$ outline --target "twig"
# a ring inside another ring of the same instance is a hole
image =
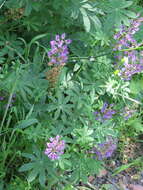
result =
[[[115,183],[111,181],[111,180],[107,178],[108,183],[109,182],[117,188],[117,190],[121,190],[121,188]]]
[[[3,126],[4,123],[8,112],[8,110],[10,106],[13,94],[13,89],[9,97],[8,102],[6,106],[6,107],[3,118],[1,124],[0,129],[0,133],[1,133]]]
[[[96,190],[98,189],[90,183],[88,182],[87,184],[91,189]]]

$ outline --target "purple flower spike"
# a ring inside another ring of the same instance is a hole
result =
[[[65,146],[65,142],[62,140],[61,140],[59,135],[58,135],[54,138],[50,138],[50,143],[47,143],[47,147],[45,151],[45,154],[52,160],[58,160],[60,157],[64,152]]]
[[[65,40],[66,35],[64,34],[66,33],[62,34],[60,37],[60,35],[56,35],[55,40],[53,40],[50,42],[51,48],[52,49],[48,52],[48,56],[50,60],[49,61],[48,65],[65,65],[68,59],[68,54],[69,54],[67,45],[71,43],[71,40],[69,39]]]
[[[108,106],[107,102],[106,104],[105,102],[101,110],[101,113],[104,113]]]
[[[135,49],[139,47],[140,47],[141,44],[137,42],[135,38],[134,39],[134,34],[138,31],[140,26],[143,21],[143,17],[132,20],[131,19],[130,25],[131,23],[130,27],[125,27],[124,25],[124,30],[122,27],[119,32],[114,35],[114,39],[118,39],[118,41],[114,48],[114,50],[124,50],[121,54],[124,59],[125,59],[124,62],[123,66],[119,66],[118,71],[119,69],[119,71],[118,75],[120,76],[122,80],[126,80],[128,81],[132,79],[132,76],[143,71],[143,64],[141,56],[143,55],[136,50]],[[130,51],[125,51],[125,49],[130,49]],[[117,67],[117,64],[116,65]]]
[[[116,112],[115,109],[114,111],[112,107],[115,105],[113,104],[108,105],[108,103],[104,103],[104,104],[100,111],[98,111],[94,112],[95,118],[97,120],[101,122],[103,122],[107,120],[111,119]]]
[[[105,142],[100,144],[98,144],[98,146],[93,148],[92,151],[92,152],[96,154],[96,156],[98,159],[99,160],[100,160],[111,157],[115,150],[116,150],[117,146],[117,144],[116,146],[117,142],[111,138],[107,138],[109,139]]]
[[[139,72],[143,71],[143,64],[124,64],[124,66],[120,71],[118,75],[124,80],[131,80],[132,76],[137,73],[141,73]]]

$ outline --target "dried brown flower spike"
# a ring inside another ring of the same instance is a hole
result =
[[[61,72],[61,70],[63,67],[63,65],[57,65],[59,66],[55,66],[49,70],[46,74],[46,79],[49,81],[50,87],[54,88],[58,80],[59,76]]]

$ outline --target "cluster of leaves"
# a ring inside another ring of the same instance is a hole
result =
[[[52,0],[0,0],[0,21],[1,23],[0,30],[0,118],[1,122],[0,127],[0,140],[1,144],[0,153],[0,189],[4,188],[9,190],[18,189],[54,189],[73,190],[80,181],[87,183],[89,175],[93,175],[98,174],[99,170],[103,167],[103,161],[97,159],[96,155],[90,154],[91,149],[99,144],[104,142],[110,137],[117,139],[122,135],[136,137],[143,132],[142,123],[142,103],[143,91],[142,86],[143,78],[142,74],[135,76],[130,83],[122,80],[115,74],[115,70],[113,65],[114,59],[113,50],[113,34],[118,27],[122,24],[129,25],[131,18],[136,18],[138,11],[142,14],[140,5],[138,1],[116,0],[91,0]],[[52,87],[49,80],[46,77],[46,73],[51,72],[51,68],[48,64],[48,58],[47,53],[50,47],[49,42],[56,33],[66,32],[72,41],[68,63],[57,73],[53,77],[59,79]],[[50,137],[54,137],[59,134],[65,141],[66,145],[64,154],[56,161],[51,161],[44,153],[46,141],[47,143]],[[116,113],[113,118],[103,123],[95,119],[94,111],[101,109],[106,101],[114,106]],[[131,106],[133,103],[137,104],[136,109],[140,112],[127,121],[123,120],[122,111],[127,105]],[[142,40],[142,29],[135,35],[138,40]]]

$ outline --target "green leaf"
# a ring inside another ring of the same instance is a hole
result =
[[[128,125],[129,125],[134,128],[137,132],[143,132],[143,128],[142,121],[140,119],[136,118],[137,119],[130,120],[128,121]]]
[[[59,118],[61,112],[59,108],[58,110],[55,111],[54,118],[55,120]]]
[[[31,182],[37,178],[38,177],[40,185],[44,187],[45,185],[46,177],[46,173],[47,175],[50,171],[50,176],[54,176],[54,178],[56,174],[55,173],[53,169],[53,165],[52,164],[47,157],[43,152],[43,149],[42,151],[39,149],[34,145],[33,146],[33,150],[34,158],[33,162],[27,163],[29,164],[25,164],[18,170],[21,172],[31,170],[29,173],[28,177],[28,181]],[[31,160],[31,154],[24,154],[24,156],[30,158]],[[33,157],[32,158],[33,160]]]
[[[75,188],[71,185],[69,184],[65,186],[63,190],[75,190]]]
[[[38,176],[39,170],[38,172],[37,167],[35,170],[35,168],[29,173],[28,178],[28,182],[32,182],[34,180],[36,180],[34,179]]]
[[[91,129],[86,126],[83,127],[85,128],[82,128],[74,129],[74,133],[73,133],[77,138],[77,142],[82,145],[88,144],[89,143],[93,141],[93,137],[91,137],[92,133],[93,133],[93,129]]]
[[[19,172],[22,172],[30,170],[34,167],[34,163],[28,163],[23,165],[19,168]]]
[[[122,8],[126,8],[130,7],[133,3],[133,1],[122,1]]]
[[[143,92],[143,79],[142,78],[138,80],[132,80],[130,84],[130,87],[131,93],[136,94],[134,95],[141,93],[139,92]]]
[[[32,10],[32,3],[29,1],[26,6],[24,13],[25,16],[29,16]]]
[[[106,6],[105,7],[105,12],[107,12],[107,18],[105,22],[105,23],[107,22],[111,29],[112,28],[114,24],[115,25],[118,27],[123,24],[128,25],[129,27],[130,21],[129,23],[129,18],[135,18],[137,17],[135,13],[126,9],[127,8],[132,5],[132,1],[120,0],[121,1],[115,0],[110,0],[109,3],[104,3],[108,5]]]
[[[84,25],[87,32],[91,31],[90,30],[91,24],[90,25],[90,20],[87,14],[86,17],[84,14],[83,19]]]
[[[92,14],[90,17],[90,18],[93,22],[93,24],[94,24],[96,29],[102,28],[101,27],[101,23],[97,16]]]
[[[22,156],[26,158],[28,158],[32,160],[36,160],[36,158],[33,154],[23,153],[22,152]]]
[[[33,119],[29,119],[20,121],[20,123],[15,127],[17,128],[24,129],[36,123],[38,123],[38,120],[34,118]]]
[[[121,9],[126,8],[132,5],[133,2],[132,1],[120,0],[121,1],[115,0],[109,0],[110,4],[111,7],[116,9],[116,10],[121,8],[123,8]]]
[[[46,177],[45,174],[45,170],[43,168],[40,172],[39,177],[39,181],[41,185],[41,186],[45,186]]]
[[[137,16],[134,12],[127,10],[123,13],[126,15],[131,18],[137,18]]]
[[[64,161],[63,160],[59,160],[59,166],[63,171],[65,169],[64,165]]]
[[[131,163],[129,164],[123,165],[117,168],[113,174],[111,175],[114,176],[123,171],[127,169],[133,165],[133,163]]]

